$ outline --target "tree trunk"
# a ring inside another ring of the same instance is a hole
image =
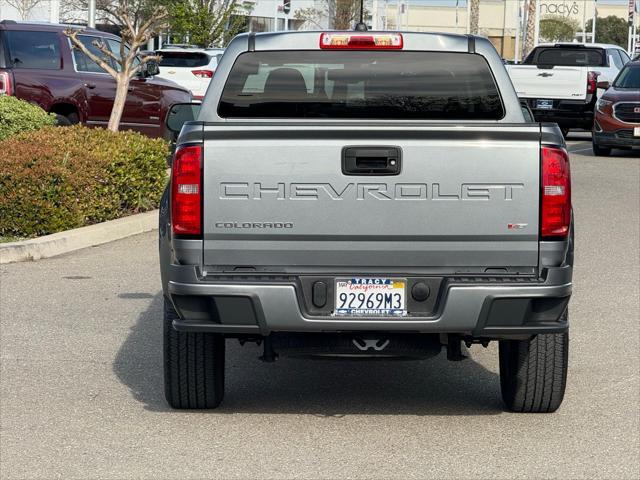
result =
[[[531,51],[534,47],[535,38],[536,14],[536,0],[528,0],[527,18],[526,33],[526,38],[524,48],[525,52],[523,58],[525,58]]]
[[[479,28],[479,0],[470,0],[470,33],[476,35],[478,34]]]
[[[130,80],[128,72],[124,71],[118,73],[116,80],[116,92],[114,101],[108,125],[108,130],[115,132],[119,130],[120,123],[127,97]]]

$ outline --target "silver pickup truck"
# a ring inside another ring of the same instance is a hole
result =
[[[524,412],[551,412],[558,408],[564,395],[568,357],[568,304],[572,287],[573,239],[569,160],[559,127],[528,121],[497,51],[486,38],[441,34],[331,31],[238,35],[227,48],[200,108],[192,105],[175,105],[166,122],[175,131],[181,129],[173,159],[171,180],[160,209],[160,264],[165,303],[164,316],[165,393],[168,403],[175,408],[216,408],[224,397],[225,341],[256,342],[264,348],[262,359],[269,362],[286,355],[428,358],[446,349],[449,360],[464,360],[465,346],[499,341],[501,392],[508,409]],[[198,108],[197,119],[183,123]]]

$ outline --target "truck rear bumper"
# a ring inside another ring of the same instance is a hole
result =
[[[581,101],[559,100],[554,100],[554,107],[551,109],[538,109],[536,103],[537,99],[525,99],[530,107],[536,121],[541,122],[552,122],[556,123],[562,128],[581,128],[589,130],[593,124],[595,99],[588,102]]]
[[[273,332],[317,332],[372,331],[439,333],[456,333],[478,337],[500,338],[505,336],[563,332],[568,329],[568,323],[560,319],[567,306],[572,290],[570,266],[546,269],[545,279],[509,280],[502,282],[495,277],[489,278],[460,279],[455,277],[442,279],[437,305],[432,313],[422,316],[358,318],[310,314],[301,297],[301,284],[290,277],[279,279],[237,279],[209,281],[201,280],[195,267],[173,265],[166,290],[181,318],[173,323],[176,330],[224,333],[230,335],[267,335]]]

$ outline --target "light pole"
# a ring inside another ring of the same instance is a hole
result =
[[[593,11],[592,33],[591,43],[595,43],[596,37],[596,31],[597,11],[597,0],[594,0]]]
[[[89,0],[88,9],[88,27],[91,28],[95,28],[96,12],[96,0]]]

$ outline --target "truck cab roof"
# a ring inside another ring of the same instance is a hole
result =
[[[493,48],[489,40],[478,36],[437,32],[412,32],[368,31],[364,32],[346,31],[297,31],[275,32],[249,33],[238,35],[232,43],[239,42],[246,42],[249,38],[254,44],[254,49],[263,50],[269,49],[278,50],[282,49],[297,50],[318,49],[320,36],[324,33],[336,35],[342,34],[355,35],[361,35],[367,37],[378,35],[385,35],[400,34],[403,39],[403,50],[468,51],[475,50],[475,45],[482,45]]]

